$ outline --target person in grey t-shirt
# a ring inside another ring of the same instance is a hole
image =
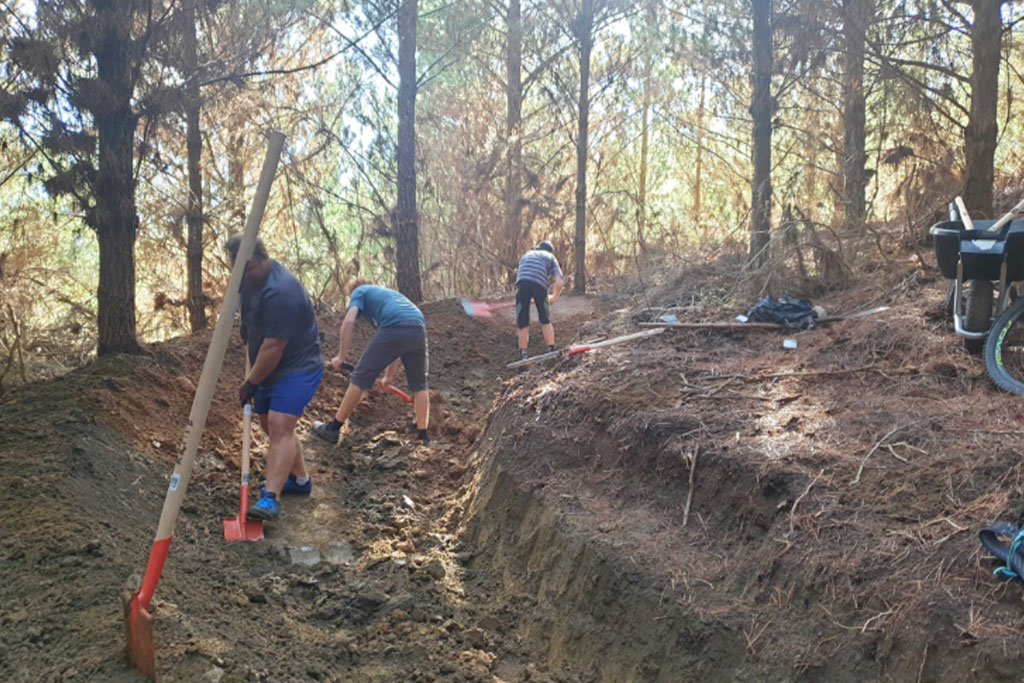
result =
[[[550,306],[559,297],[564,285],[562,273],[553,252],[553,244],[545,239],[521,257],[518,267],[516,301],[516,313],[520,358],[526,358],[529,339],[529,309],[531,300],[535,303],[544,338],[550,352],[555,350],[554,331],[550,319]],[[554,286],[554,293],[549,297],[548,292],[549,284]]]

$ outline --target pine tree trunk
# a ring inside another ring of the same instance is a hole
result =
[[[416,80],[416,27],[418,8],[418,0],[402,0],[398,13],[399,58],[398,127],[398,144],[397,155],[398,175],[397,196],[396,277],[398,290],[416,304],[422,300],[421,278],[419,267],[415,159],[415,103],[417,87]]]
[[[575,257],[574,290],[580,293],[586,293],[586,203],[587,197],[586,178],[588,151],[589,85],[590,62],[593,40],[594,0],[582,0],[578,26],[578,39],[580,47],[580,87],[578,107],[579,123],[577,145],[577,173],[574,253]]]
[[[874,0],[844,0],[844,65],[842,79],[844,109],[843,114],[844,142],[843,171],[843,223],[846,228],[863,228],[866,217],[866,112],[864,86],[864,69],[866,32],[874,12]]]
[[[106,91],[105,105],[93,112],[98,140],[98,171],[94,186],[96,205],[89,222],[96,230],[99,244],[100,268],[97,298],[98,337],[98,354],[137,353],[141,350],[136,337],[134,245],[139,225],[136,212],[133,152],[136,117],[132,110],[133,78],[128,56],[128,40],[134,15],[112,2],[96,2],[97,24],[102,30],[94,46],[98,78]]]
[[[207,328],[206,301],[202,280],[203,240],[203,209],[201,159],[202,147],[200,125],[201,102],[198,84],[198,64],[196,22],[196,0],[187,0],[183,26],[184,32],[183,49],[187,75],[190,80],[185,93],[186,142],[188,171],[187,234],[186,250],[188,283],[187,305],[191,330],[195,332]]]
[[[751,0],[753,15],[753,94],[750,109],[753,121],[753,147],[752,218],[749,255],[752,268],[760,268],[767,262],[769,254],[771,219],[771,158],[772,118],[774,111],[773,100],[770,89],[773,63],[772,52],[772,0]]]
[[[514,282],[517,263],[523,244],[522,223],[522,58],[522,21],[520,0],[509,0],[507,15],[508,41],[506,55],[507,79],[506,93],[507,105],[506,127],[507,161],[504,201],[505,205],[505,247],[503,262],[509,284]]]
[[[694,172],[695,176],[694,183],[694,198],[692,219],[693,225],[698,227],[702,242],[708,239],[708,229],[702,215],[702,185],[704,146],[703,140],[704,136],[705,103],[706,99],[706,75],[702,73],[701,78],[696,124],[696,156]]]
[[[245,165],[244,152],[246,141],[244,121],[239,117],[229,116],[229,124],[235,132],[230,134],[230,147],[227,151],[228,159],[228,203],[231,222],[230,234],[242,232],[246,219],[245,196]]]
[[[997,139],[997,105],[1002,31],[1001,0],[974,0],[974,23],[970,32],[973,51],[973,68],[971,78],[971,101],[969,122],[965,130],[966,176],[963,197],[965,205],[972,217],[992,217],[993,211],[994,157]]]
[[[644,60],[642,107],[641,116],[641,139],[640,162],[638,185],[637,219],[637,238],[640,249],[646,252],[645,229],[645,222],[647,211],[647,189],[649,146],[649,114],[651,99],[651,76],[653,65],[653,57],[650,46],[645,49]],[[649,29],[653,30],[654,24],[653,10],[649,7],[648,22]]]

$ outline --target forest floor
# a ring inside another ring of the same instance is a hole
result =
[[[990,385],[981,359],[967,355],[939,310],[945,287],[937,271],[906,262],[891,264],[820,300],[832,314],[886,305],[886,312],[793,334],[799,348],[784,350],[780,333],[681,331],[535,364],[522,374],[504,367],[516,354],[511,311],[486,319],[467,317],[454,299],[424,305],[430,340],[433,444],[416,446],[409,408],[393,396],[371,391],[337,447],[310,438],[308,424],[334,412],[347,382],[329,372],[300,426],[315,489],[308,499],[287,498],[261,543],[225,543],[221,519],[237,514],[241,416],[233,397],[243,368],[237,334],[228,352],[164,573],[153,600],[158,677],[174,681],[328,680],[339,681],[909,681],[1020,680],[1024,655],[1021,583],[995,581],[975,534],[990,522],[1017,519],[1024,491],[1023,403]],[[25,385],[4,395],[0,407],[0,680],[136,680],[125,658],[119,595],[143,570],[211,334],[207,332],[148,347],[144,356],[105,358],[59,379]],[[736,263],[727,259],[607,282],[601,295],[562,297],[552,311],[560,344],[635,332],[646,306],[674,307],[681,321],[728,320],[751,305],[758,287],[735,279]],[[339,316],[321,315],[327,357],[336,349]],[[257,488],[265,439],[254,429]],[[370,334],[360,325],[357,351]],[[536,329],[530,346],[544,351]]]

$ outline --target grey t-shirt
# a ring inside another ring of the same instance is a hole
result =
[[[549,278],[562,275],[559,265],[555,256],[546,250],[538,249],[533,249],[524,254],[519,263],[518,268],[517,283],[524,281],[533,282],[547,289],[549,285]]]
[[[264,338],[287,338],[288,342],[278,365],[261,384],[265,386],[270,386],[286,375],[314,370],[323,366],[316,319],[311,300],[304,287],[292,273],[275,260],[271,260],[271,270],[266,282],[261,286],[247,288],[243,285],[241,292],[241,309],[242,321],[246,325],[250,360],[254,364]]]

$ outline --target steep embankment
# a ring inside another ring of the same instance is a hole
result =
[[[1001,584],[991,578],[992,561],[979,555],[976,531],[999,518],[1016,518],[1024,472],[1018,443],[1021,402],[992,388],[979,360],[966,356],[948,325],[936,316],[943,284],[925,276],[901,274],[901,288],[852,291],[827,303],[848,311],[888,302],[888,312],[795,335],[800,348],[784,351],[777,333],[666,332],[658,337],[538,368],[506,387],[478,447],[479,485],[469,507],[467,541],[479,549],[470,568],[492,578],[497,595],[526,595],[531,605],[518,625],[520,635],[550,666],[592,671],[601,681],[863,680],[1016,680],[1024,658],[1020,634],[1019,583]],[[685,276],[654,298],[654,305],[686,305],[699,279]],[[633,332],[629,312],[620,312],[586,331],[587,336]],[[697,307],[683,316],[705,320],[715,314]]]

